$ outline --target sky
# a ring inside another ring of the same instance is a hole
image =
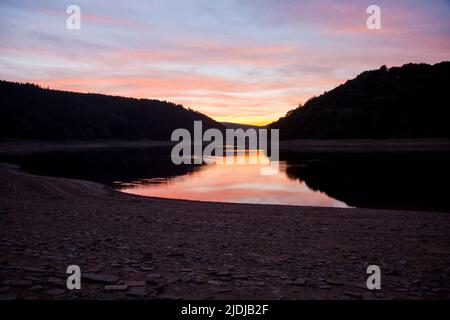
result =
[[[412,62],[436,63],[450,58],[450,0],[400,0],[396,1],[378,0],[191,0],[97,0],[43,1],[29,0],[0,0],[0,80],[31,82],[55,89],[83,92],[92,92],[140,98],[153,98],[175,102],[206,114],[219,121],[223,121],[263,125],[272,122],[310,98],[332,89],[366,70],[377,69],[382,65],[397,66]],[[377,4],[381,10],[381,30],[369,30],[366,25],[368,5]],[[67,28],[66,21],[69,16],[66,12],[68,5],[78,5],[81,10],[81,28],[73,31]]]

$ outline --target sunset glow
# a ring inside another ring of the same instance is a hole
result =
[[[230,1],[193,0],[161,1],[77,1],[82,13],[82,30],[70,30],[66,29],[67,7],[72,2],[62,1],[28,1],[1,1],[0,6],[0,78],[4,80],[36,83],[49,88],[82,92],[92,92],[141,98],[152,98],[176,102],[204,113],[220,121],[263,125],[271,122],[310,98],[333,88],[365,70],[378,68],[383,65],[396,66],[411,62],[436,63],[450,58],[450,5],[448,1],[377,1],[382,10],[382,30],[370,30],[366,28],[366,7],[372,3],[365,1],[296,1],[292,0]]]
[[[321,192],[313,191],[305,182],[290,178],[286,175],[286,162],[280,164],[282,169],[276,175],[264,176],[259,174],[261,168],[270,161],[261,150],[250,150],[249,153],[239,153],[233,156],[234,161],[228,162],[224,159],[218,158],[215,164],[201,167],[189,175],[166,179],[157,178],[124,185],[119,189],[123,192],[144,196],[179,199],[239,203],[278,204],[336,207],[349,207],[343,202],[332,198]]]

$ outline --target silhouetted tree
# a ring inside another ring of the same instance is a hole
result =
[[[285,139],[305,138],[322,139],[361,138],[407,138],[450,137],[450,62],[443,62],[435,65],[421,64],[407,64],[401,67],[388,68],[384,65],[378,70],[364,72],[357,77],[318,97],[313,97],[303,106],[288,112],[286,116],[273,123],[268,127],[280,129],[280,138]]]
[[[0,138],[42,139],[47,140],[65,140],[124,139],[128,140],[147,139],[169,139],[173,130],[177,128],[184,128],[192,130],[194,120],[202,120],[204,129],[213,128],[225,129],[221,124],[200,113],[176,104],[164,101],[144,99],[127,98],[97,94],[85,94],[45,89],[33,84],[24,84],[0,81]]]

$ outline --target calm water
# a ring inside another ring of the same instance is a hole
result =
[[[307,186],[305,182],[293,179],[287,175],[286,170],[289,165],[284,160],[279,163],[280,168],[276,175],[260,175],[260,167],[267,167],[269,162],[264,152],[257,150],[250,150],[246,152],[236,152],[232,159],[231,163],[227,163],[223,158],[218,159],[212,164],[202,166],[201,169],[180,176],[168,178],[160,177],[138,180],[127,183],[117,182],[121,191],[138,195],[195,200],[246,203],[280,204],[337,207],[348,207],[345,203],[328,196],[323,192],[313,190]]]
[[[281,204],[336,207],[356,207],[415,210],[450,212],[450,167],[450,153],[402,154],[381,155],[367,154],[317,154],[281,153],[279,174],[271,176],[260,176],[260,168],[267,159],[263,152],[253,151],[246,153],[238,152],[234,160],[243,159],[246,164],[231,164],[173,165],[170,158],[170,149],[164,148],[153,149],[119,149],[60,152],[0,159],[0,161],[18,163],[26,170],[38,174],[90,180],[108,184],[123,192],[147,196],[196,200],[247,203]],[[250,164],[250,159],[259,160],[260,164]]]

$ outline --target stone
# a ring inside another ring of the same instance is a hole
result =
[[[305,279],[301,277],[299,278],[298,278],[292,283],[295,285],[302,286],[306,284],[306,279]]]
[[[218,289],[214,292],[217,293],[227,293],[232,292],[232,289],[230,288],[220,288],[222,289]]]
[[[65,287],[67,282],[62,279],[55,277],[49,277],[47,282],[50,284],[57,286],[63,286]]]
[[[109,284],[115,284],[119,279],[117,276],[113,275],[104,274],[86,273],[82,273],[81,278],[82,276],[82,279],[93,282]]]
[[[134,281],[126,282],[125,285],[127,285],[129,287],[141,287],[146,285],[146,281],[142,281],[144,280],[140,281]]]
[[[0,294],[0,300],[15,300],[19,297],[17,295],[13,294]]]
[[[134,296],[137,297],[142,297],[146,295],[147,293],[145,288],[143,287],[132,287],[125,293],[128,295]]]
[[[104,288],[105,290],[110,291],[124,291],[128,289],[128,286],[126,285],[106,285]]]
[[[160,285],[156,287],[156,290],[157,294],[161,294],[165,290],[166,286],[163,284],[164,285]]]
[[[0,287],[0,293],[5,293],[11,290],[13,288],[6,286],[2,287]]]
[[[353,298],[360,299],[362,299],[362,295],[358,293],[352,292],[343,292],[343,295]]]
[[[11,283],[12,286],[27,287],[31,286],[32,282],[33,281],[27,280],[16,280]]]
[[[158,285],[162,280],[162,275],[158,274],[150,274],[146,276],[146,283],[152,285]]]
[[[326,290],[331,289],[331,286],[327,285],[322,285],[318,287],[320,288],[318,289]]]
[[[51,289],[45,292],[48,293],[46,294],[57,296],[57,295],[61,295],[65,293],[67,291],[64,289]]]
[[[152,271],[155,269],[152,267],[141,266],[140,269],[143,271]]]
[[[326,284],[330,285],[339,286],[343,286],[344,284],[344,283],[339,281],[333,280],[328,280],[327,279]]]
[[[30,290],[35,292],[39,292],[44,290],[44,287],[40,285],[37,285],[32,287],[31,286]]]

